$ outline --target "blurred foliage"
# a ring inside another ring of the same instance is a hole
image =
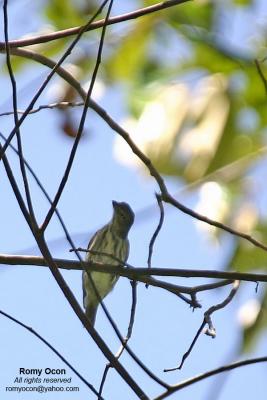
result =
[[[243,340],[242,347],[243,351],[249,351],[256,345],[259,338],[266,330],[267,328],[267,293],[265,290],[263,296],[260,297],[260,304],[259,311],[255,320],[253,324],[249,326],[244,328],[243,333]]]
[[[264,186],[246,185],[248,176],[253,180],[259,164],[264,163],[266,156],[267,95],[261,78],[255,66],[254,58],[259,58],[263,76],[267,77],[266,46],[266,30],[260,21],[261,17],[255,0],[230,0],[226,2],[207,0],[196,0],[120,24],[108,27],[99,77],[107,88],[123,88],[123,97],[128,114],[123,122],[139,146],[150,158],[161,173],[180,180],[193,189],[198,188],[202,183],[216,181],[218,186],[203,186],[202,197],[202,212],[211,215],[210,203],[217,219],[257,236],[266,241],[267,235],[266,212],[259,211],[259,196],[264,196]],[[53,30],[66,29],[86,23],[100,2],[81,0],[47,0],[43,12],[45,23],[49,22]],[[93,67],[98,44],[100,30],[86,33],[69,59],[78,72],[76,76],[81,82],[88,83]],[[233,237],[234,244],[228,267],[242,271],[267,269],[267,253]],[[266,313],[263,307],[256,321],[249,329],[244,330],[244,350],[266,327]],[[69,39],[38,45],[36,51],[58,58],[65,49]],[[71,117],[71,110],[60,109],[63,118],[62,131],[69,136],[74,136],[77,128]],[[115,153],[121,162],[133,163],[129,150],[117,139],[115,145]],[[63,82],[60,97],[53,100],[76,101],[76,93]],[[149,0],[139,0],[135,7],[148,6],[157,2]],[[209,201],[213,195],[217,196],[213,204]],[[266,295],[262,297],[262,305],[266,303]]]

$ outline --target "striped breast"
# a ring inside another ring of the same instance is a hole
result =
[[[127,260],[129,253],[129,242],[127,238],[123,239],[112,232],[109,225],[107,225],[97,232],[93,237],[88,245],[88,249],[97,252],[107,254],[96,254],[88,253],[87,260],[95,262],[106,263],[112,265],[118,265],[123,264]],[[91,276],[102,300],[110,292],[118,280],[119,276],[115,274],[108,274],[92,271]],[[98,302],[97,297],[86,272],[84,270],[83,275],[84,304],[85,308],[89,302]],[[107,255],[110,254],[121,260],[121,263],[117,260]]]
[[[129,243],[128,239],[123,239],[117,235],[110,229],[110,225],[107,225],[97,232],[91,240],[87,248],[95,252],[104,253],[106,254],[96,254],[88,253],[87,260],[92,261],[110,264],[113,265],[119,265],[120,263],[119,261],[108,255],[108,254],[112,255],[124,263],[127,259],[129,254]]]

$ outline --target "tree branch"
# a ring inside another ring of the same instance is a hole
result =
[[[137,282],[135,281],[131,281],[132,291],[132,304],[131,308],[130,317],[127,333],[124,342],[119,349],[116,355],[116,358],[119,359],[123,352],[125,348],[125,346],[128,342],[131,337],[134,321],[136,308],[137,298],[137,289],[136,291],[137,286]],[[101,400],[102,393],[109,369],[112,367],[110,363],[108,363],[105,367],[102,377],[99,390],[98,396],[98,400]]]
[[[154,177],[161,191],[161,197],[163,201],[172,205],[184,213],[196,219],[225,231],[233,235],[244,239],[265,251],[267,251],[267,246],[250,235],[234,229],[220,222],[211,219],[203,215],[198,213],[187,207],[174,198],[169,192],[163,179],[148,157],[137,147],[130,137],[129,133],[122,128],[104,109],[91,99],[90,100],[88,105],[109,125],[111,129],[115,131],[126,141],[133,152],[143,163],[149,171],[151,176]],[[81,96],[83,100],[86,98],[86,94],[77,80],[69,73],[53,61],[33,51],[18,49],[10,49],[13,54],[23,57],[30,58],[43,64],[54,70],[73,87],[74,87]],[[6,145],[3,147],[5,151]],[[30,109],[25,110],[30,112]]]
[[[82,262],[74,260],[60,259],[54,259],[55,261],[61,269],[72,270],[82,270],[86,268],[90,268],[99,272],[104,272],[115,273],[133,280],[138,280],[138,278],[152,276],[170,276],[175,277],[198,278],[220,279],[237,280],[253,282],[267,282],[267,274],[253,273],[248,273],[233,271],[205,270],[200,269],[166,268],[153,268],[147,269],[147,267],[130,267],[122,269],[113,265],[103,265],[99,263],[94,263]],[[34,266],[47,267],[46,263],[43,257],[26,255],[18,255],[0,254],[0,264],[9,265],[15,265]]]
[[[196,272],[200,278],[201,276],[201,271],[193,270],[183,270],[181,274],[179,269],[151,268],[152,269],[142,268],[138,268],[132,267],[122,268],[119,266],[98,263],[74,261],[75,260],[56,259],[52,260],[57,264],[59,268],[70,270],[87,270],[120,275],[129,279],[139,281],[143,283],[147,283],[152,286],[162,288],[174,294],[184,293],[192,295],[198,292],[214,289],[232,283],[232,278],[227,277],[225,281],[222,282],[196,286],[192,287],[177,285],[155,279],[149,275],[153,275],[189,277]],[[37,256],[15,256],[0,254],[0,264],[11,265],[38,266],[47,267],[46,261],[44,258]],[[193,307],[200,307],[200,305],[194,301],[186,300]],[[220,272],[218,271],[211,271],[209,278],[214,278],[212,272]],[[267,282],[267,274],[265,278]],[[168,273],[164,274],[166,270]],[[255,274],[258,278],[258,274]]]
[[[34,106],[36,102],[40,96],[55,73],[57,73],[57,70],[67,58],[71,53],[74,48],[79,41],[86,29],[91,23],[101,12],[103,8],[109,0],[104,0],[93,16],[91,17],[87,24],[80,28],[75,38],[68,47],[67,49],[57,63],[55,63],[50,72],[30,102],[24,113],[21,117],[17,122],[14,128],[13,128],[0,152],[0,161],[12,139]],[[5,47],[0,51],[4,52],[6,51]],[[14,54],[13,53],[10,48],[10,54]]]
[[[267,362],[267,356],[263,356],[265,357],[261,357],[249,359],[237,362],[220,367],[206,372],[184,381],[176,385],[170,386],[172,387],[160,395],[154,398],[154,400],[162,400],[166,398],[172,394],[182,389],[200,381],[220,373],[228,371],[248,365],[260,363],[265,362]]]
[[[77,107],[84,106],[84,102],[75,102],[61,101],[59,102],[52,103],[48,104],[45,104],[41,105],[36,108],[31,110],[28,114],[29,115],[37,113],[43,110],[50,109],[59,108],[57,109],[72,108]],[[14,111],[8,111],[0,113],[0,117],[12,115],[14,114]],[[26,110],[19,110],[18,108],[17,113],[18,114],[23,115],[25,111]]]
[[[32,37],[25,39],[13,40],[9,42],[10,47],[13,48],[23,47],[43,43],[50,42],[54,40],[63,39],[78,34],[81,28],[82,27],[76,27],[41,35]],[[167,0],[141,9],[117,16],[109,18],[106,25],[111,25],[130,20],[172,7],[176,5],[182,4],[191,0]],[[87,28],[86,31],[91,31],[97,29],[102,28],[104,24],[104,19],[91,23]],[[0,51],[3,51],[5,48],[4,43],[0,41]]]
[[[204,316],[203,321],[194,338],[188,350],[183,356],[182,359],[181,363],[176,367],[172,368],[164,369],[164,372],[169,372],[181,369],[186,359],[187,359],[196,343],[197,340],[202,332],[206,333],[205,334],[214,338],[216,337],[216,331],[213,325],[211,318],[212,313],[216,311],[225,307],[228,305],[235,295],[239,287],[240,282],[236,280],[233,284],[233,287],[231,291],[224,301],[213,306],[208,309],[204,314]],[[204,332],[203,330],[206,324],[208,327]]]
[[[254,60],[256,67],[257,71],[263,84],[265,91],[266,95],[267,93],[267,81],[261,68],[259,61],[256,59]]]
[[[10,52],[9,48],[8,29],[8,1],[4,0],[3,10],[4,18],[4,35],[5,39],[6,59],[6,64],[12,88],[12,94],[13,112],[14,122],[16,126],[18,123],[18,116],[17,107],[18,103],[17,96],[17,86],[16,81],[11,62]],[[34,229],[37,225],[34,213],[28,181],[23,157],[23,153],[21,135],[20,129],[17,129],[16,133],[18,149],[19,160],[21,173],[25,192],[28,208],[29,213],[29,217],[31,221],[32,226]]]
[[[157,237],[162,227],[164,220],[164,209],[160,195],[156,194],[156,197],[158,205],[160,212],[160,216],[158,224],[151,238],[149,245],[149,251],[147,263],[148,264],[148,268],[151,268],[151,264],[153,252],[154,245]]]
[[[97,391],[92,384],[91,384],[73,367],[52,345],[37,332],[32,328],[3,311],[1,310],[0,309],[0,314],[19,325],[31,333],[35,336],[41,341],[51,350],[73,371],[75,375],[79,377],[79,378],[94,394],[98,395]],[[103,400],[102,396],[99,400]]]
[[[24,202],[19,190],[6,156],[3,152],[3,161],[9,181],[20,208],[21,212],[22,212],[27,223],[33,234],[37,244],[44,258],[44,262],[49,268],[58,285],[75,313],[95,342],[96,344],[104,355],[114,367],[116,370],[132,389],[141,400],[148,400],[148,398],[140,386],[135,381],[127,371],[112,353],[102,338],[94,328],[86,316],[66,282],[58,269],[58,266],[54,260],[47,246],[43,235],[38,228],[36,231],[34,231]],[[127,347],[127,351],[140,363],[143,368],[143,363],[139,361],[133,352]],[[163,387],[168,388],[168,385],[161,384]],[[0,149],[1,151],[1,144]]]
[[[48,225],[55,211],[57,205],[63,192],[69,176],[79,144],[82,135],[90,101],[92,93],[94,87],[98,72],[101,62],[107,25],[108,18],[109,18],[113,3],[113,0],[110,0],[110,3],[107,12],[103,27],[101,33],[95,64],[90,82],[89,88],[86,94],[83,110],[80,121],[77,133],[69,158],[66,168],[54,199],[41,227],[42,232],[44,232]],[[80,31],[84,33],[84,30]]]

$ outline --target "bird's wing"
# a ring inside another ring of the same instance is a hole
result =
[[[92,248],[95,244],[96,240],[97,242],[101,242],[103,239],[104,232],[102,231],[105,231],[107,226],[105,225],[104,227],[97,231],[95,233],[91,238],[88,244],[87,249],[92,249]],[[88,261],[92,261],[93,254],[88,252],[86,255],[86,260]],[[84,283],[83,286],[82,284],[83,292],[83,300],[86,296],[86,291]],[[83,283],[85,279],[85,274],[87,274],[87,272],[85,271],[83,271],[82,277]]]
[[[128,239],[126,239],[126,255],[124,260],[126,263],[129,255],[130,248],[130,244]]]

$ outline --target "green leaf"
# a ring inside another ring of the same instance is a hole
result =
[[[82,25],[85,21],[85,17],[79,9],[75,3],[70,0],[50,0],[47,5],[44,11],[45,16],[52,22],[57,29],[65,29],[73,26],[77,26]]]
[[[216,6],[214,2],[209,1],[204,3],[189,2],[184,5],[177,6],[165,11],[165,17],[167,22],[176,29],[180,29],[181,25],[185,24],[191,26],[196,26],[201,27],[206,29],[210,29],[214,21],[214,11],[216,11]]]
[[[253,2],[253,0],[233,0],[234,4],[238,6],[248,6],[252,4]]]
[[[148,16],[144,19],[138,19],[131,30],[123,37],[110,58],[106,63],[106,69],[108,78],[114,80],[129,80],[130,83],[135,81],[142,70],[148,57],[147,50],[149,42],[153,35],[153,26],[155,18],[152,14],[152,16]]]
[[[229,268],[235,270],[243,272],[251,271],[256,270],[267,270],[267,252],[260,248],[244,240],[239,240],[236,249],[231,260],[229,264]],[[252,234],[255,238],[256,236],[258,240],[263,241],[267,236],[267,223],[263,224],[263,223],[257,226]]]

